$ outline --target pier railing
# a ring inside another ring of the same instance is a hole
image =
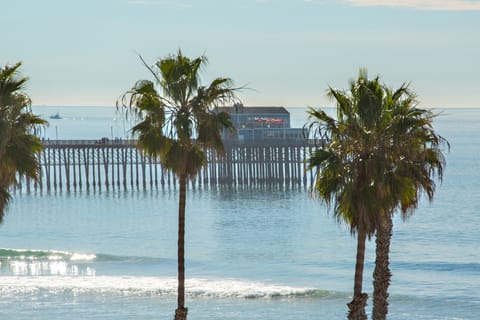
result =
[[[138,189],[156,188],[175,185],[175,175],[160,164],[159,160],[146,155],[137,149],[135,140],[104,139],[97,140],[43,140],[44,149],[39,155],[41,167],[40,179],[36,182],[24,181],[21,189],[54,191],[61,190]],[[265,185],[304,186],[311,185],[313,178],[311,172],[307,172],[305,162],[314,147],[314,142],[305,140],[267,140],[253,142],[225,141],[226,154],[221,156],[207,150],[207,165],[201,169],[195,180],[191,182],[192,186],[213,185]]]

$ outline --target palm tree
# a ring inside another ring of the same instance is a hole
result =
[[[364,312],[366,295],[362,293],[362,279],[365,244],[366,238],[376,234],[376,260],[374,274],[374,294],[373,319],[385,319],[388,312],[388,290],[391,274],[389,268],[389,250],[392,233],[392,215],[398,209],[404,218],[413,213],[423,193],[432,201],[435,189],[435,178],[442,178],[445,161],[441,148],[449,143],[433,130],[432,123],[435,116],[432,112],[417,107],[416,97],[406,84],[394,91],[379,83],[379,77],[369,80],[366,70],[361,70],[358,79],[351,83],[349,93],[329,88],[329,95],[337,102],[337,119],[330,118],[322,111],[310,110],[310,115],[314,120],[309,128],[314,129],[314,136],[323,138],[327,143],[321,148],[317,150],[310,160],[310,167],[317,170],[317,179],[314,191],[328,204],[335,202],[334,213],[337,219],[348,223],[352,232],[358,234],[354,293],[354,297],[349,306],[351,319],[366,319]]]
[[[372,318],[376,320],[386,319],[388,312],[388,288],[390,283],[391,273],[389,267],[389,253],[393,227],[392,216],[398,210],[404,219],[412,214],[417,207],[422,195],[425,194],[429,200],[433,200],[435,189],[435,178],[442,180],[445,161],[442,148],[449,145],[447,141],[436,133],[432,125],[435,115],[429,110],[418,108],[415,94],[405,84],[395,91],[386,88],[383,103],[383,133],[378,148],[383,154],[381,170],[384,174],[376,181],[383,191],[379,196],[384,199],[385,209],[377,214],[376,247],[376,258],[374,274],[374,286]]]
[[[375,159],[371,157],[375,149],[375,141],[378,128],[375,119],[381,110],[383,90],[378,77],[372,80],[368,80],[367,71],[362,69],[357,80],[351,82],[349,92],[337,90],[330,88],[327,93],[337,104],[337,117],[334,119],[321,110],[310,109],[308,128],[312,136],[323,143],[309,159],[309,168],[316,170],[316,182],[313,191],[329,206],[334,203],[333,213],[338,222],[347,222],[352,234],[357,234],[357,251],[355,271],[353,300],[348,304],[349,310],[349,319],[366,319],[365,307],[368,295],[362,292],[364,260],[366,239],[374,235],[376,228],[376,214],[381,208],[381,203],[376,200],[377,186],[371,182],[375,167]]]
[[[37,156],[42,147],[41,141],[34,133],[48,123],[31,112],[31,101],[28,95],[23,91],[28,78],[19,76],[19,70],[21,63],[19,62],[11,66],[7,65],[0,69],[0,223],[2,222],[5,211],[11,198],[9,188],[17,183],[20,178],[27,177],[34,179],[38,177],[39,164]]]
[[[140,56],[143,63],[154,77],[154,81],[144,80],[137,81],[131,90],[127,91],[117,102],[117,106],[123,106],[138,117],[139,121],[132,129],[133,134],[137,136],[139,148],[149,155],[155,157],[159,157],[163,167],[173,171],[179,179],[178,244],[178,301],[174,320],[183,320],[187,318],[187,308],[185,308],[185,276],[184,253],[186,188],[188,179],[193,179],[197,174],[200,168],[206,164],[206,150],[212,150],[220,154],[224,153],[224,148],[221,138],[221,132],[225,129],[233,129],[233,125],[228,114],[224,112],[218,112],[217,105],[233,102],[235,90],[232,86],[232,81],[228,78],[216,78],[207,86],[201,86],[199,72],[208,60],[203,56],[193,59],[183,56],[180,50],[175,54],[159,60],[150,68]]]

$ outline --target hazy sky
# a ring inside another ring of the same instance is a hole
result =
[[[23,61],[22,74],[29,76],[28,92],[36,105],[114,105],[117,98],[139,79],[150,79],[149,74],[138,58],[139,53],[150,63],[181,48],[185,55],[193,57],[205,54],[210,61],[203,74],[204,83],[218,76],[231,77],[238,86],[246,85],[253,90],[244,90],[239,96],[245,105],[323,106],[332,104],[325,96],[326,87],[347,88],[349,79],[355,78],[360,67],[366,67],[371,76],[379,74],[387,85],[395,88],[408,81],[417,93],[422,105],[435,107],[480,106],[480,1],[453,0],[181,0],[0,0],[1,16],[0,39],[0,65]]]

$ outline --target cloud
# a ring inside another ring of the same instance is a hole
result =
[[[144,0],[129,0],[127,4],[136,5],[155,5],[174,6],[184,8],[190,8],[194,6],[192,4],[176,2],[174,1],[164,1]]]
[[[410,8],[418,10],[443,11],[480,11],[480,1],[456,0],[345,0],[346,2],[351,4],[355,6],[361,6],[365,7],[370,6],[378,6],[404,8]]]

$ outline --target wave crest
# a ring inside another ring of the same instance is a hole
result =
[[[0,277],[2,295],[33,294],[40,291],[44,294],[48,293],[53,295],[73,293],[78,294],[98,294],[148,296],[175,296],[177,292],[177,280],[173,277],[145,277],[123,276],[68,277],[62,276],[52,276],[48,277]],[[328,297],[334,293],[313,288],[303,287],[295,287],[231,279],[214,279],[194,278],[186,280],[186,292],[189,297],[221,298],[228,299],[270,299],[279,298]]]

